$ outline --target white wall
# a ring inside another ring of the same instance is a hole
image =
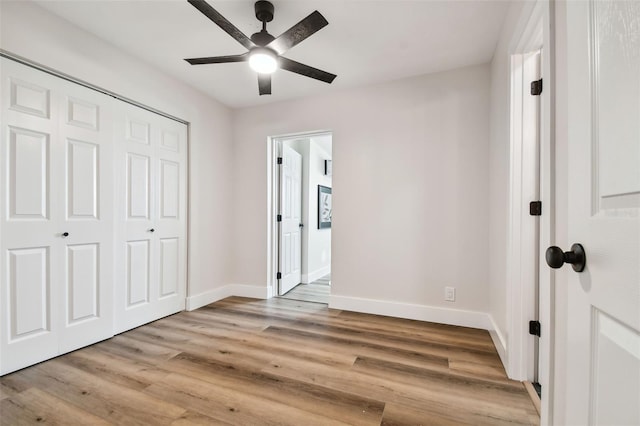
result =
[[[334,190],[333,197],[334,209],[332,231],[332,306],[349,304],[353,309],[364,310],[381,302],[379,312],[388,308],[387,313],[453,322],[462,315],[470,322],[479,320],[489,308],[489,102],[490,70],[488,64],[436,74],[418,77],[317,97],[240,110],[234,113],[234,210],[235,218],[232,277],[238,283],[264,287],[267,274],[267,137],[325,129],[333,131]],[[444,285],[457,287],[457,302],[444,302]],[[472,311],[455,313],[438,307]]]
[[[228,283],[230,255],[229,251],[231,212],[229,208],[232,190],[230,183],[231,168],[231,111],[217,102],[186,85],[158,71],[154,68],[37,6],[27,2],[0,2],[0,47],[5,50],[112,91],[190,122],[190,146],[189,265],[188,295],[194,296],[212,291]]]
[[[332,188],[332,177],[324,175],[324,161],[332,158],[330,154],[325,151],[315,138],[311,137],[309,144],[309,163],[308,168],[309,174],[308,187],[309,191],[308,206],[308,210],[309,214],[307,222],[306,230],[308,241],[307,263],[306,278],[303,282],[312,282],[325,275],[330,272],[331,264],[331,228],[318,229],[318,185],[321,185]]]

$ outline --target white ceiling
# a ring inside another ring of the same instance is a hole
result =
[[[493,1],[487,0],[409,0],[271,0],[275,7],[275,18],[266,28],[276,37],[315,10],[321,11],[330,24],[283,55],[284,56],[338,75],[331,85],[281,70],[273,75],[272,96],[258,96],[256,74],[244,63],[236,63],[190,66],[182,58],[239,54],[247,50],[184,0],[72,1],[45,0],[36,2],[50,11],[211,96],[228,106],[236,108],[325,93],[346,88],[377,83],[488,62],[492,57],[510,0]],[[261,23],[254,16],[253,1],[238,0],[224,1],[208,0],[211,5],[248,36],[260,30]]]

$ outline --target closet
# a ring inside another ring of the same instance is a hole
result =
[[[4,374],[105,339],[115,334],[184,309],[186,280],[186,125],[82,86],[1,57],[0,225],[0,374]]]

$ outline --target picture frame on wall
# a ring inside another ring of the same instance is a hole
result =
[[[332,188],[321,185],[318,185],[318,229],[322,229],[331,228],[332,210]]]

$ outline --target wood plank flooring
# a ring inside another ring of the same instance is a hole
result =
[[[487,331],[332,310],[321,304],[280,299],[258,300],[232,297],[191,312],[183,312],[127,332],[108,340],[0,378],[0,424],[168,424],[181,425],[200,424],[266,425],[275,424],[306,425],[536,425],[540,420],[523,384],[507,379]]]
[[[329,274],[309,284],[299,284],[284,295],[278,297],[292,300],[307,301],[311,302],[329,304],[330,288],[330,283],[331,275]]]

